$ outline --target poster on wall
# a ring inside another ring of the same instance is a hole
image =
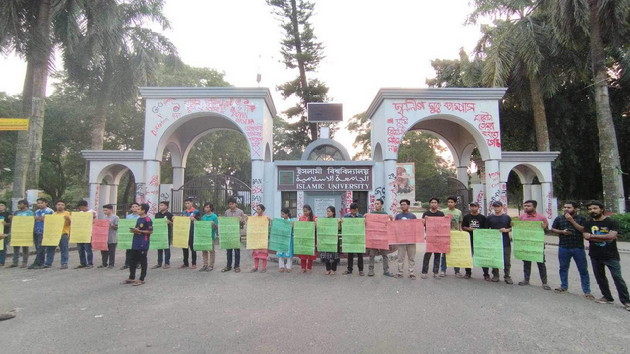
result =
[[[415,200],[415,163],[397,163],[396,181],[397,191],[397,196],[396,198],[398,202],[403,199],[408,199],[413,203]]]
[[[335,206],[335,198],[314,198],[313,213],[318,217],[326,217],[326,209],[330,206]]]

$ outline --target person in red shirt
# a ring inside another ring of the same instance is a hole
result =
[[[534,200],[528,200],[523,203],[524,213],[519,216],[519,220],[524,221],[538,221],[542,222],[542,227],[545,231],[548,227],[548,221],[543,215],[536,213],[537,202]],[[538,267],[543,289],[547,290],[551,290],[551,288],[547,283],[547,272],[545,263],[543,257],[543,262],[537,262]],[[524,280],[518,283],[518,285],[523,286],[529,285],[529,283],[531,272],[531,261],[523,261],[524,275]]]
[[[311,273],[312,269],[313,262],[316,258],[316,255],[299,255],[301,269],[303,273]],[[299,219],[299,221],[311,221],[316,222],[317,218],[313,213],[311,206],[306,203],[303,207],[303,215]]]

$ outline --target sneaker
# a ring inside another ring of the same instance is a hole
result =
[[[444,271],[443,271],[439,273],[439,277],[445,277],[446,275]]]
[[[230,267],[226,267],[228,266],[224,267],[221,271],[222,272],[228,272],[232,270],[232,268]]]
[[[34,263],[34,264],[31,265],[27,268],[30,269],[40,269],[43,267],[39,265]]]
[[[74,268],[75,269],[80,269],[85,268],[88,266],[84,265],[79,265]]]
[[[162,266],[158,264],[153,266],[152,265],[151,269],[157,269],[162,267]]]
[[[114,267],[114,265],[110,265],[109,267],[108,265],[108,269],[113,269]]]
[[[422,279],[427,279],[428,277],[429,276],[425,273],[422,273],[421,276]]]
[[[369,270],[368,272],[368,276],[370,276],[370,277],[375,275],[374,271],[373,270]]]
[[[129,268],[127,265],[125,265],[120,268],[118,269],[121,270],[125,270]]]
[[[199,270],[200,272],[204,272],[207,271],[208,267],[206,266],[202,266]]]
[[[508,277],[504,277],[504,280],[506,284],[513,284],[513,281],[511,277],[507,276]]]
[[[553,292],[558,293],[566,293],[567,291],[567,289],[560,287],[553,290],[555,291]]]
[[[484,274],[483,277],[485,281],[490,281],[491,279],[489,274]]]
[[[413,280],[416,280],[416,276],[413,274],[409,274],[409,278]]]
[[[68,265],[66,264],[64,264],[60,266],[60,269],[68,269]]]
[[[43,268],[52,268],[52,266],[50,265],[44,265]]]
[[[387,277],[393,277],[394,275],[388,271],[386,272],[384,272],[383,275]]]
[[[622,304],[625,310],[630,311],[630,303],[624,303]]]
[[[597,303],[604,304],[611,304],[615,301],[613,300],[611,300],[604,297],[601,298],[594,301]]]
[[[520,286],[525,286],[529,285],[529,281],[522,281],[517,284]]]
[[[105,268],[108,266],[104,265],[100,265],[96,267],[100,269],[101,268]]]
[[[595,298],[592,294],[588,293],[585,293],[583,296],[588,300],[594,301],[595,299]]]
[[[438,276],[438,273],[433,273],[433,278],[438,278],[439,280]]]
[[[547,284],[543,284],[542,287],[544,290],[551,290],[551,287]]]
[[[349,271],[347,270],[342,273],[344,275],[351,275],[352,273],[352,271]]]
[[[359,276],[363,276],[366,274],[362,271],[359,271]]]
[[[234,270],[235,273],[240,273],[241,269],[240,271],[240,267],[235,267]],[[287,270],[290,272],[290,269]]]
[[[500,281],[500,277],[498,275],[494,275],[491,280],[493,282],[498,282]]]

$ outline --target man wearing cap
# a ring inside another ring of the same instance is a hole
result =
[[[470,206],[470,214],[464,215],[462,222],[462,229],[468,232],[470,236],[471,251],[474,255],[473,238],[473,233],[474,229],[484,228],[486,223],[486,218],[483,214],[479,213],[479,205],[477,202],[473,202],[469,204]],[[465,278],[470,280],[472,273],[472,268],[465,268]],[[487,268],[484,268],[484,279],[488,281],[490,278]]]
[[[508,284],[514,284],[510,275],[511,261],[511,242],[509,234],[512,230],[511,223],[511,218],[503,212],[503,204],[499,201],[495,201],[491,204],[494,212],[486,218],[486,228],[499,230],[502,234],[503,240],[503,245],[504,253],[503,251],[504,265],[504,281]],[[500,279],[499,274],[499,269],[493,267],[492,272],[493,275],[491,280],[498,283]],[[485,274],[487,272],[487,268],[483,268]]]

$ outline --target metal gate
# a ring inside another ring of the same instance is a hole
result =
[[[251,202],[251,189],[249,185],[242,181],[232,176],[226,175],[205,175],[193,179],[187,182],[180,188],[171,190],[171,211],[177,213],[183,210],[183,201],[188,198],[193,199],[196,205],[201,209],[204,203],[209,202],[213,204],[215,208],[215,213],[220,214],[229,207],[227,206],[229,198],[236,198],[238,207],[246,212],[250,210]]]
[[[453,196],[457,197],[458,207],[464,215],[469,212],[470,192],[468,188],[460,181],[456,178],[452,177],[448,177],[448,196]]]

